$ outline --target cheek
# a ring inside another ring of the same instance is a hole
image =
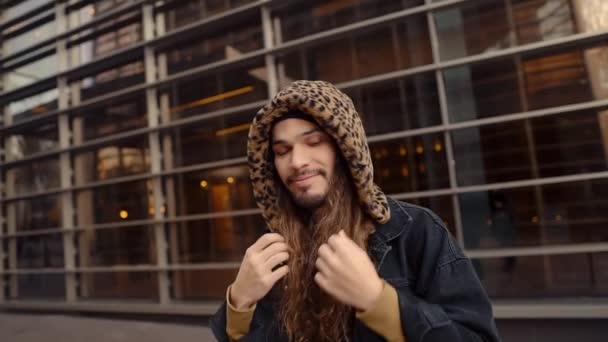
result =
[[[279,160],[275,159],[274,165],[277,172],[280,178],[284,184],[286,184],[286,180],[288,176],[287,169],[284,162],[282,162]]]

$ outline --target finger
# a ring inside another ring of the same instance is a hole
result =
[[[341,249],[342,241],[341,242],[342,238],[338,234],[334,234],[330,236],[327,243],[332,249],[332,250],[337,251]]]
[[[281,252],[274,255],[269,259],[265,262],[267,269],[272,270],[278,265],[288,260],[289,256],[289,253],[285,252]]]
[[[272,285],[274,286],[275,283],[286,275],[289,271],[289,269],[287,265],[285,265],[280,267],[273,272],[268,276],[270,278],[268,278]]]
[[[278,253],[285,252],[289,251],[289,248],[287,244],[283,242],[275,242],[266,247],[260,254],[260,257],[262,261],[266,261],[270,259],[270,258]]]
[[[321,289],[330,294],[332,293],[332,289],[330,285],[330,283],[327,277],[321,273],[317,272],[314,277],[314,280],[318,285]]]
[[[328,267],[329,269],[333,270],[337,268],[339,268],[339,262],[336,255],[335,254],[328,245],[329,244],[324,244],[319,247],[318,254],[318,258],[323,260]]]
[[[257,252],[261,251],[271,244],[277,242],[283,242],[284,238],[279,234],[275,233],[267,233],[263,235],[250,247],[252,251]]]
[[[315,265],[318,271],[323,274],[327,276],[328,276],[332,273],[331,269],[325,261],[321,258],[317,258]]]

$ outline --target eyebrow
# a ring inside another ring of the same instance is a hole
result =
[[[310,130],[304,132],[297,135],[297,137],[301,137],[305,136],[318,132],[322,132],[321,128],[317,127]],[[279,144],[283,144],[287,143],[286,141],[282,140],[276,140],[273,142],[273,146]]]

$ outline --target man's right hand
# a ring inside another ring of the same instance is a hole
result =
[[[245,309],[250,307],[255,304],[269,292],[277,281],[285,276],[288,271],[288,266],[284,265],[275,269],[275,267],[288,260],[289,256],[288,251],[288,246],[281,235],[274,233],[267,233],[262,236],[252,245],[247,250],[239,270],[235,281],[232,285],[230,291],[230,302],[237,309]]]

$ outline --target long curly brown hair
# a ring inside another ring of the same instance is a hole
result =
[[[320,289],[314,280],[316,269],[315,265],[318,247],[327,242],[330,236],[342,230],[361,247],[366,249],[367,239],[374,229],[372,222],[365,214],[358,200],[351,177],[344,164],[341,158],[331,179],[327,196],[323,204],[312,213],[306,211],[296,206],[287,190],[278,179],[279,188],[280,222],[277,233],[282,235],[290,248],[290,257],[288,261],[289,272],[280,284],[279,318],[283,329],[291,342],[349,341],[354,317],[354,310],[349,306],[342,304]]]

